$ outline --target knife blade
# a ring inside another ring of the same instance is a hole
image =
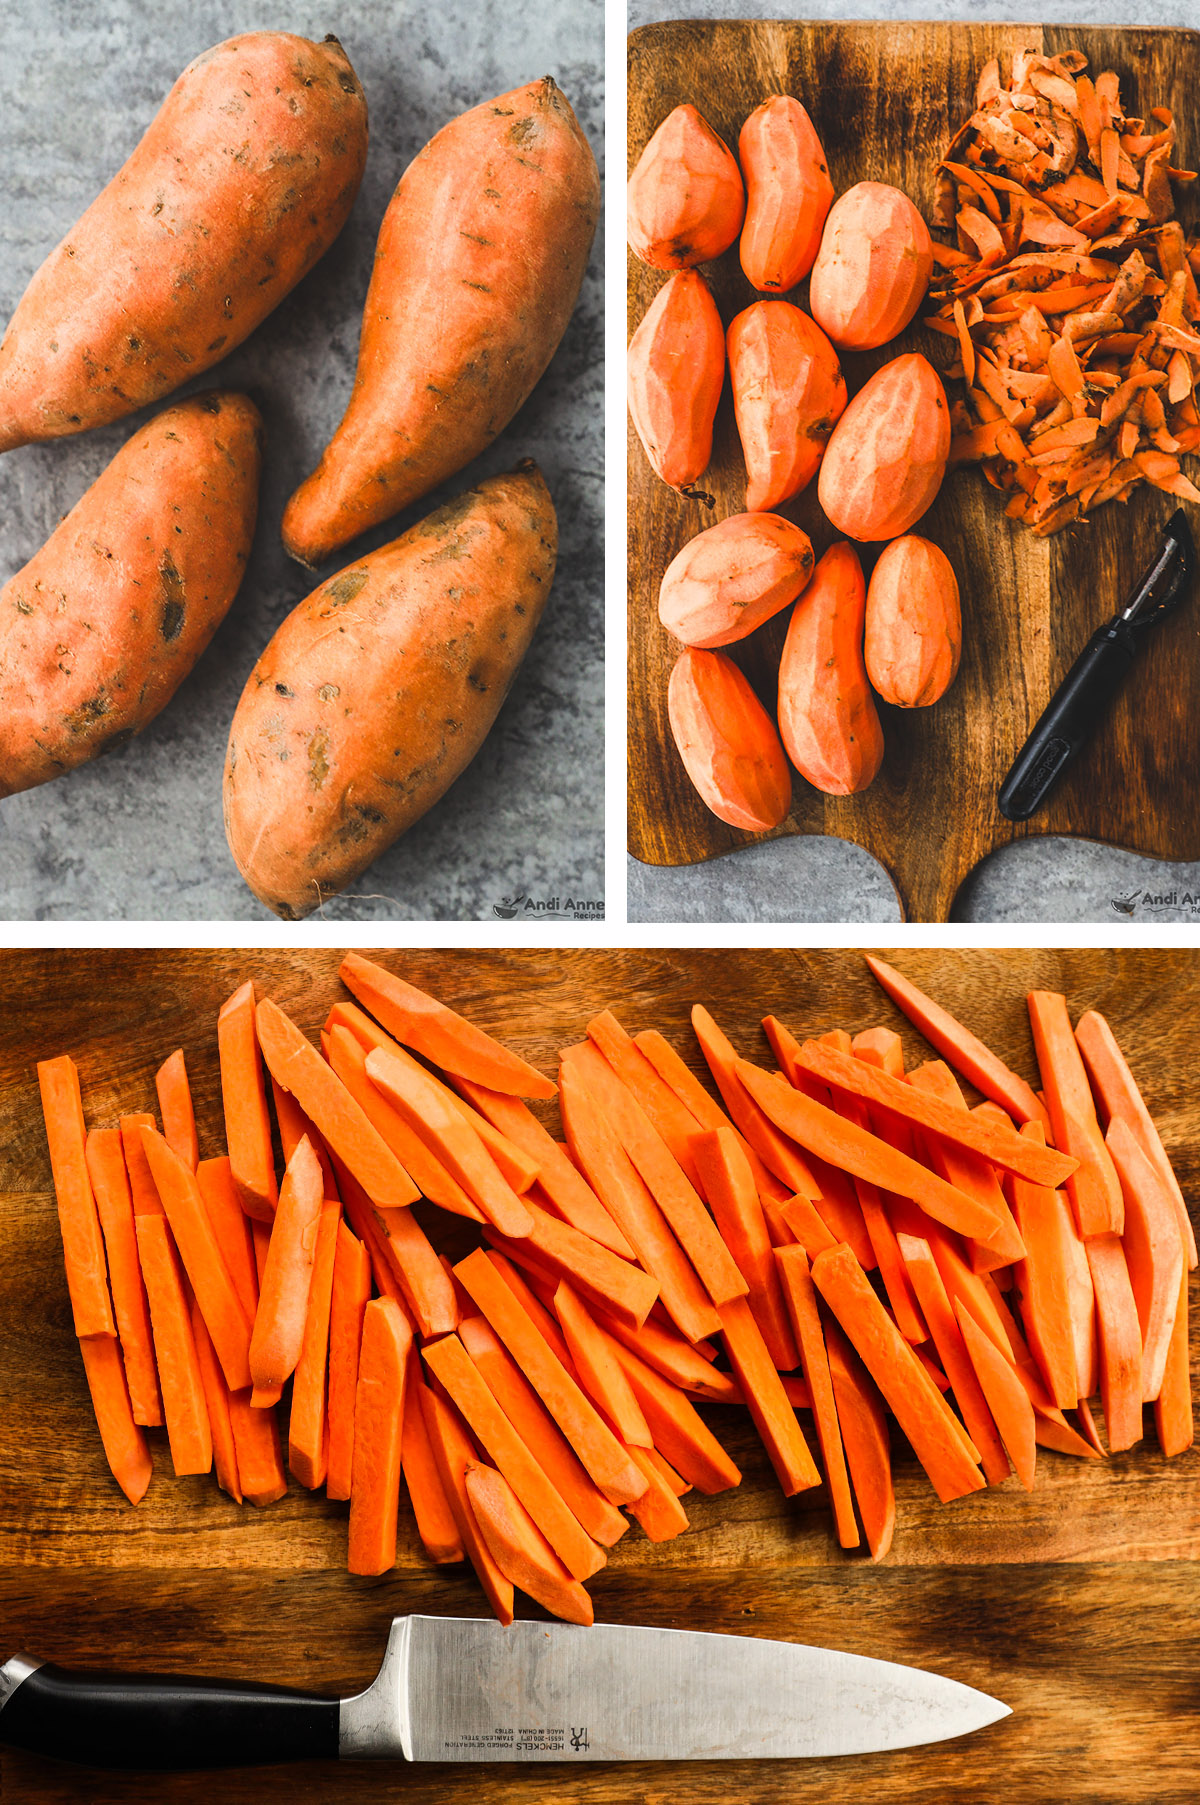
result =
[[[937,1674],[855,1654],[757,1638],[615,1625],[576,1625],[415,1616],[394,1618],[381,1670],[365,1692],[340,1701],[284,1688],[178,1677],[71,1672],[18,1655],[0,1668],[0,1741],[89,1766],[174,1771],[311,1759],[403,1758],[415,1762],[534,1762],[708,1760],[836,1756],[894,1749],[961,1736],[1008,1716],[1010,1708],[980,1692]]]

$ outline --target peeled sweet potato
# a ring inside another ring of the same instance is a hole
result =
[[[687,774],[706,806],[724,823],[749,831],[769,831],[785,820],[791,805],[791,779],[776,729],[744,674],[729,657],[719,652],[689,648],[682,653],[672,671],[668,688],[668,711],[671,730]]]
[[[847,392],[837,354],[822,331],[801,309],[785,301],[761,301],[738,314],[728,328],[728,354],[736,418],[747,470],[746,508],[751,511],[773,508],[802,490],[816,474],[835,425],[847,406]]]
[[[342,47],[332,36],[318,44],[288,33],[256,32],[234,37],[199,56],[183,71],[131,157],[35,274],[0,343],[0,450],[80,432],[125,416],[213,366],[243,341],[330,247],[349,214],[366,163],[367,119],[365,96]]]
[[[858,350],[882,346],[898,335],[913,319],[927,289],[933,263],[932,241],[924,220],[908,196],[890,185],[867,181],[858,184],[836,199],[828,215],[810,282],[810,306],[814,317],[837,347]]]
[[[259,412],[245,395],[216,391],[191,398],[160,413],[126,443],[36,554],[0,592],[0,797],[33,788],[127,742],[161,711],[202,654],[238,591],[255,528],[263,434]]]
[[[812,269],[834,194],[823,147],[805,108],[792,96],[777,95],[764,102],[748,117],[739,135],[738,152],[746,188],[746,212],[738,250],[743,270],[754,289],[780,294],[795,286]]]
[[[888,540],[906,533],[929,508],[940,489],[949,454],[951,433],[949,410],[941,380],[924,356],[914,353],[899,357],[878,370],[854,397],[835,426],[818,473],[818,497],[824,511],[837,530],[860,542]]]
[[[818,563],[810,584],[793,611],[780,664],[778,705],[780,733],[789,758],[804,778],[824,793],[849,796],[867,788],[877,774],[883,755],[883,734],[862,658],[866,591],[862,568],[853,546],[843,541],[833,544]]]
[[[926,706],[938,701],[956,675],[960,659],[962,630],[959,589],[954,571],[944,551],[923,537],[909,534],[888,543],[877,562],[867,590],[864,648],[865,665],[872,685],[883,700],[900,707]]]
[[[299,920],[352,881],[440,798],[476,754],[490,729],[540,620],[556,564],[557,526],[553,504],[537,466],[528,461],[510,474],[490,478],[427,517],[398,538],[330,578],[296,607],[275,633],[246,684],[231,727],[224,778],[225,826],[232,855],[250,889],[283,920]]]
[[[724,380],[725,336],[717,307],[701,275],[690,268],[673,274],[657,294],[628,347],[628,402],[631,418],[652,467],[666,483],[686,493],[702,476],[710,461],[714,420]]]
[[[808,536],[790,521],[772,513],[745,513],[724,519],[691,539],[669,565],[660,587],[659,616],[665,628],[686,645],[713,649],[742,639],[797,598],[813,570],[813,550]]]
[[[570,106],[552,79],[546,77],[467,111],[440,130],[406,169],[383,218],[364,312],[355,382],[346,413],[314,472],[294,492],[283,516],[283,545],[301,563],[315,567],[357,536],[425,495],[484,451],[523,405],[558,347],[576,303],[597,222],[600,192],[595,158]]]
[[[647,143],[629,181],[627,195],[627,231],[629,246],[642,261],[661,269],[682,269],[715,259],[735,241],[741,228],[745,209],[745,192],[739,167],[728,147],[693,105],[680,105],[667,116]]]

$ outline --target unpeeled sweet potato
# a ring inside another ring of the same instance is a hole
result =
[[[748,117],[739,136],[738,151],[746,187],[746,214],[738,248],[746,279],[758,290],[782,295],[810,272],[821,243],[822,232],[834,195],[823,147],[805,108],[793,96],[773,95]]]
[[[285,549],[302,563],[316,567],[355,537],[425,495],[483,451],[523,405],[558,347],[578,297],[599,213],[599,178],[594,156],[565,96],[549,76],[480,105],[451,121],[427,144],[405,171],[383,218],[364,312],[355,382],[347,410],[317,468],[292,495],[282,520]]]
[[[692,538],[669,565],[660,587],[659,616],[665,628],[684,644],[712,649],[741,640],[797,598],[813,571],[813,550],[808,536],[799,527],[776,513],[746,513],[726,518]]]
[[[816,473],[836,424],[847,406],[847,391],[837,354],[819,326],[798,307],[780,300],[756,302],[735,317],[728,330],[728,355],[736,418],[747,470],[746,508],[751,511],[773,508],[804,489]]]
[[[34,787],[128,741],[158,714],[200,657],[236,595],[249,554],[256,520],[263,429],[258,410],[245,395],[213,391],[163,410],[127,442],[29,563],[0,591],[0,797]]]
[[[540,620],[556,564],[557,524],[549,493],[537,467],[528,461],[513,472],[488,479],[327,581],[297,606],[277,630],[246,684],[232,723],[225,767],[225,825],[232,855],[250,889],[282,919],[300,919],[352,881],[441,797],[483,744]]]
[[[710,462],[714,420],[723,385],[725,365],[725,337],[718,309],[701,275],[690,269],[678,271],[666,282],[647,311],[628,347],[628,403],[630,415],[649,462],[663,481],[685,493],[700,479]]]
[[[688,647],[672,669],[668,690],[668,714],[672,733],[687,774],[706,806],[721,820],[743,830],[763,832],[775,828],[786,818],[791,804],[791,778],[776,729],[744,674],[727,654]]]
[[[893,360],[876,372],[850,402],[835,427],[818,474],[818,495],[822,508],[835,527],[850,538],[864,542],[888,540],[906,533],[934,502],[941,484],[949,455],[951,433],[949,411],[943,386],[931,363],[914,352]]]
[[[242,342],[329,248],[349,214],[366,163],[367,121],[365,96],[342,47],[332,36],[319,44],[288,33],[258,32],[234,37],[199,56],[183,71],[133,154],[35,274],[0,343],[0,450],[80,432],[121,418],[207,370]]]
[[[726,144],[693,105],[679,105],[664,119],[645,147],[630,178],[627,193],[627,231],[630,248],[644,262],[661,269],[680,269],[715,259],[735,241],[742,226],[745,209],[745,192],[738,164]]]
[[[952,565],[943,551],[927,539],[911,533],[888,543],[877,562],[867,590],[864,645],[865,666],[874,688],[883,700],[899,707],[928,706],[940,699],[958,671],[962,634],[959,587]]]
[[[883,755],[883,734],[862,659],[866,589],[861,564],[852,544],[835,542],[819,561],[808,588],[796,605],[789,627],[780,666],[778,707],[780,731],[789,759],[812,785],[827,794],[850,795],[867,788],[877,774]]]
[[[814,317],[837,347],[860,350],[885,345],[912,321],[925,294],[933,265],[932,241],[925,222],[909,197],[889,184],[862,181],[839,197],[829,212],[810,282],[810,306]]]

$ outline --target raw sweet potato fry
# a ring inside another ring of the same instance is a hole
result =
[[[557,1617],[582,1625],[592,1624],[594,1617],[590,1598],[584,1587],[570,1576],[500,1471],[476,1462],[463,1469],[468,1503],[494,1562],[511,1582]]]
[[[256,1389],[278,1387],[293,1374],[302,1353],[323,1202],[323,1183],[319,1163],[307,1138],[299,1142],[285,1173],[271,1235],[249,1347],[249,1371]]]
[[[716,1129],[694,1134],[690,1139],[695,1167],[719,1229],[749,1286],[749,1304],[777,1371],[791,1371],[797,1366],[799,1358],[760,1201],[751,1170],[732,1129]]]
[[[631,1446],[631,1456],[641,1468],[648,1481],[647,1491],[628,1508],[651,1541],[658,1542],[672,1539],[688,1527],[688,1519],[679,1501],[679,1495],[666,1478],[655,1456],[655,1451]]]
[[[807,1380],[839,1544],[847,1549],[857,1547],[860,1541],[831,1379],[828,1356],[807,1258],[801,1247],[777,1249],[775,1257]]]
[[[401,1466],[421,1541],[427,1555],[435,1565],[452,1564],[466,1558],[454,1517],[444,1491],[429,1438],[422,1398],[424,1387],[420,1367],[420,1355],[415,1345],[410,1351],[404,1398]]]
[[[1065,1181],[1080,1235],[1120,1234],[1124,1213],[1119,1181],[1101,1135],[1086,1071],[1072,1030],[1065,998],[1058,992],[1034,991],[1027,996],[1030,1019],[1048,1110],[1056,1144],[1073,1155],[1078,1164]],[[1028,1173],[1033,1182],[1055,1184],[1062,1180]]]
[[[404,1393],[412,1330],[400,1307],[390,1298],[376,1298],[368,1304],[364,1313],[355,1402],[355,1431],[350,1505],[347,1566],[350,1573],[377,1576],[395,1565],[398,1493],[400,1476]]]
[[[230,1390],[240,1389],[252,1382],[249,1359],[251,1326],[222,1255],[194,1173],[154,1128],[142,1129],[142,1145],[170,1227],[172,1237],[198,1301]]]
[[[140,1264],[146,1286],[154,1338],[154,1348],[174,1470],[176,1474],[209,1472],[212,1464],[212,1443],[208,1414],[182,1275],[165,1216],[146,1214],[135,1219]]]
[[[863,1531],[873,1561],[883,1560],[891,1547],[895,1522],[895,1502],[886,1414],[879,1393],[835,1320],[824,1324],[830,1372],[842,1440]]]
[[[134,1423],[154,1427],[164,1422],[154,1354],[149,1311],[138,1255],[134,1215],[120,1132],[116,1129],[91,1129],[86,1138],[86,1162],[104,1240],[113,1305]]]
[[[340,1221],[337,1228],[330,1307],[327,1400],[328,1437],[326,1467],[326,1493],[329,1498],[349,1499],[351,1489],[355,1399],[363,1317],[371,1290],[370,1261],[366,1250],[345,1221]]]
[[[1118,1117],[1111,1122],[1106,1141],[1120,1180],[1125,1201],[1125,1223],[1122,1243],[1141,1328],[1143,1402],[1153,1402],[1158,1396],[1163,1382],[1181,1287],[1187,1271],[1172,1198],[1124,1119]]]
[[[85,1128],[77,1069],[67,1055],[39,1063],[37,1067],[68,1284],[76,1337],[116,1336],[117,1332],[110,1295],[102,1232],[88,1174]]]
[[[133,1420],[120,1350],[114,1336],[98,1335],[78,1338],[94,1412],[106,1459],[115,1479],[130,1502],[136,1505],[145,1494],[152,1472],[151,1456],[143,1431]]]
[[[219,1012],[217,1028],[226,1139],[234,1179],[247,1214],[269,1223],[278,1197],[263,1069],[256,1029],[256,992],[250,979],[228,999]]]
[[[783,1201],[793,1193],[763,1162],[756,1150],[711,1096],[682,1059],[659,1032],[649,1029],[634,1036],[634,1043],[693,1116],[698,1127],[709,1129],[728,1127],[736,1134],[752,1170],[760,1197],[766,1200]]]
[[[421,1397],[429,1438],[443,1491],[454,1517],[459,1535],[495,1615],[503,1625],[513,1621],[513,1586],[491,1554],[472,1509],[466,1487],[466,1469],[478,1463],[478,1453],[456,1410],[430,1387],[421,1387]]]
[[[156,1087],[165,1138],[182,1159],[195,1170],[199,1160],[199,1146],[194,1112],[183,1052],[177,1049],[156,1073]]]
[[[721,1306],[722,1332],[732,1369],[786,1497],[820,1483],[820,1476],[748,1304],[743,1297]]]
[[[333,1275],[342,1210],[338,1199],[325,1199],[321,1206],[300,1358],[294,1372],[289,1428],[288,1467],[297,1480],[311,1490],[325,1482],[328,1456],[327,1378]]]

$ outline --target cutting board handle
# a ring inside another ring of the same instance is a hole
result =
[[[129,1770],[182,1771],[338,1757],[339,1702],[279,1687],[172,1676],[74,1672],[17,1655],[0,1669],[0,1742],[64,1761],[95,1767]]]

